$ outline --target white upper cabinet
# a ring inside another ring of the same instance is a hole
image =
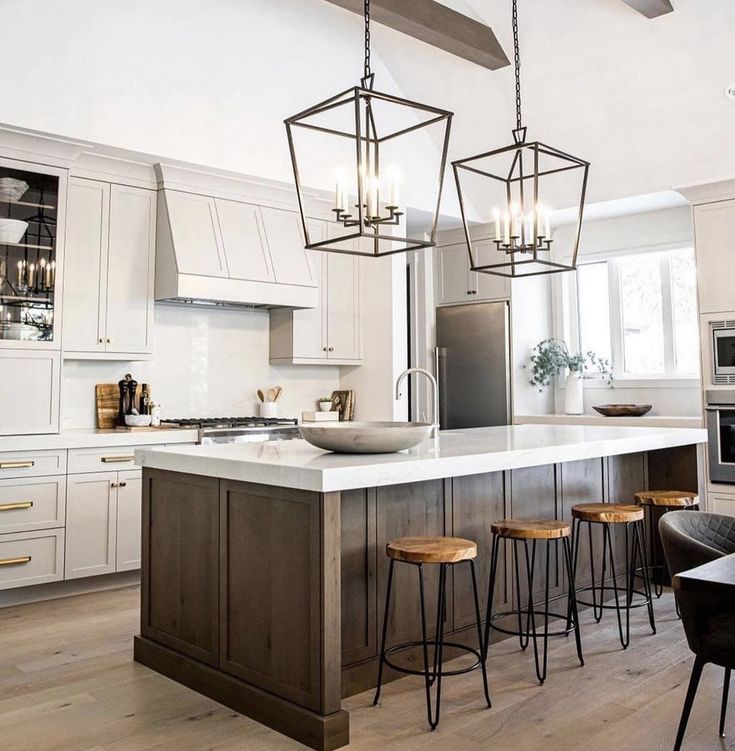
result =
[[[156,195],[154,191],[132,187],[111,185],[110,222],[108,252],[106,340],[107,352],[126,353],[150,353],[152,349],[153,322],[154,318],[153,297],[154,261],[156,214]]]
[[[112,359],[148,357],[152,351],[154,254],[155,250],[156,193],[147,189],[117,185],[83,178],[71,178],[67,214],[67,244],[70,250],[66,260],[63,341],[65,357]]]
[[[255,281],[272,282],[276,281],[261,221],[258,207],[250,204],[215,198],[215,202],[229,274],[230,278]]]
[[[105,330],[109,211],[110,192],[108,183],[76,178],[70,178],[67,212],[67,248],[65,264],[66,282],[66,303],[63,320],[63,333],[65,348],[70,351],[105,352]]]
[[[735,310],[735,289],[730,271],[733,263],[733,249],[732,236],[735,229],[735,199],[698,205],[694,206],[694,223],[700,313],[715,313]]]
[[[0,435],[40,434],[58,433],[59,427],[60,353],[51,351],[5,350],[0,359]]]
[[[212,197],[171,190],[166,190],[166,203],[170,230],[176,252],[176,261],[179,273],[199,276],[228,277],[228,271],[215,201]]]
[[[273,364],[358,364],[361,360],[361,336],[360,261],[359,256],[318,251],[307,251],[307,258],[311,267],[311,275],[319,284],[319,308],[299,310],[279,309],[272,310],[270,316],[270,359]],[[327,222],[311,219],[310,233],[312,237],[325,238],[329,226]]]
[[[327,300],[326,307],[327,329],[327,357],[331,360],[360,360],[360,295],[359,258],[351,255],[323,252],[327,273]]]
[[[262,207],[261,212],[276,281],[281,284],[315,286],[316,282],[312,275],[310,266],[307,258],[299,213],[277,209]]]
[[[466,243],[454,243],[436,248],[434,257],[435,277],[435,296],[437,305],[445,305],[510,298],[510,280],[499,276],[471,271]],[[486,253],[490,262],[490,252],[496,250],[491,239],[477,242],[475,249],[477,259],[482,264]]]

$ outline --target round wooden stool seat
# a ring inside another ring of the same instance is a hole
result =
[[[634,505],[622,504],[600,503],[588,503],[573,506],[571,510],[572,517],[584,521],[607,523],[625,523],[641,521],[644,519],[644,511],[642,507]]]
[[[473,559],[477,557],[477,546],[475,542],[466,539],[440,536],[434,537],[407,537],[389,541],[386,546],[386,553],[389,558],[399,561],[414,563],[441,564],[450,564]]]
[[[568,537],[571,533],[571,527],[569,523],[557,520],[538,520],[504,519],[491,523],[491,532],[500,537],[520,539],[557,539]]]
[[[692,492],[669,490],[651,490],[647,491],[641,491],[634,493],[634,498],[637,504],[648,506],[656,506],[674,508],[684,508],[699,505],[699,499],[697,494]]]

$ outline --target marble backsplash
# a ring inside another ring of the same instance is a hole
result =
[[[155,309],[154,356],[152,360],[138,362],[64,361],[62,390],[62,429],[96,427],[94,387],[96,383],[115,383],[128,371],[139,381],[151,384],[152,397],[161,403],[163,417],[257,415],[258,403],[256,388],[282,384],[284,390],[279,402],[279,417],[299,417],[303,410],[315,409],[315,400],[339,387],[339,369],[335,366],[270,366],[268,360],[269,316],[266,311],[209,310],[160,304]]]

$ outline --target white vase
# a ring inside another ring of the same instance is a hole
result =
[[[581,372],[571,372],[567,375],[565,387],[565,413],[569,415],[580,415],[584,413],[583,389],[583,381]]]

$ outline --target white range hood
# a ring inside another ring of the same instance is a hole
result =
[[[299,215],[292,207],[293,196],[282,186],[268,181],[251,181],[234,176],[201,172],[174,165],[158,164],[156,168],[159,190],[157,235],[155,299],[159,301],[229,306],[311,308],[319,306],[318,280],[305,250]]]

